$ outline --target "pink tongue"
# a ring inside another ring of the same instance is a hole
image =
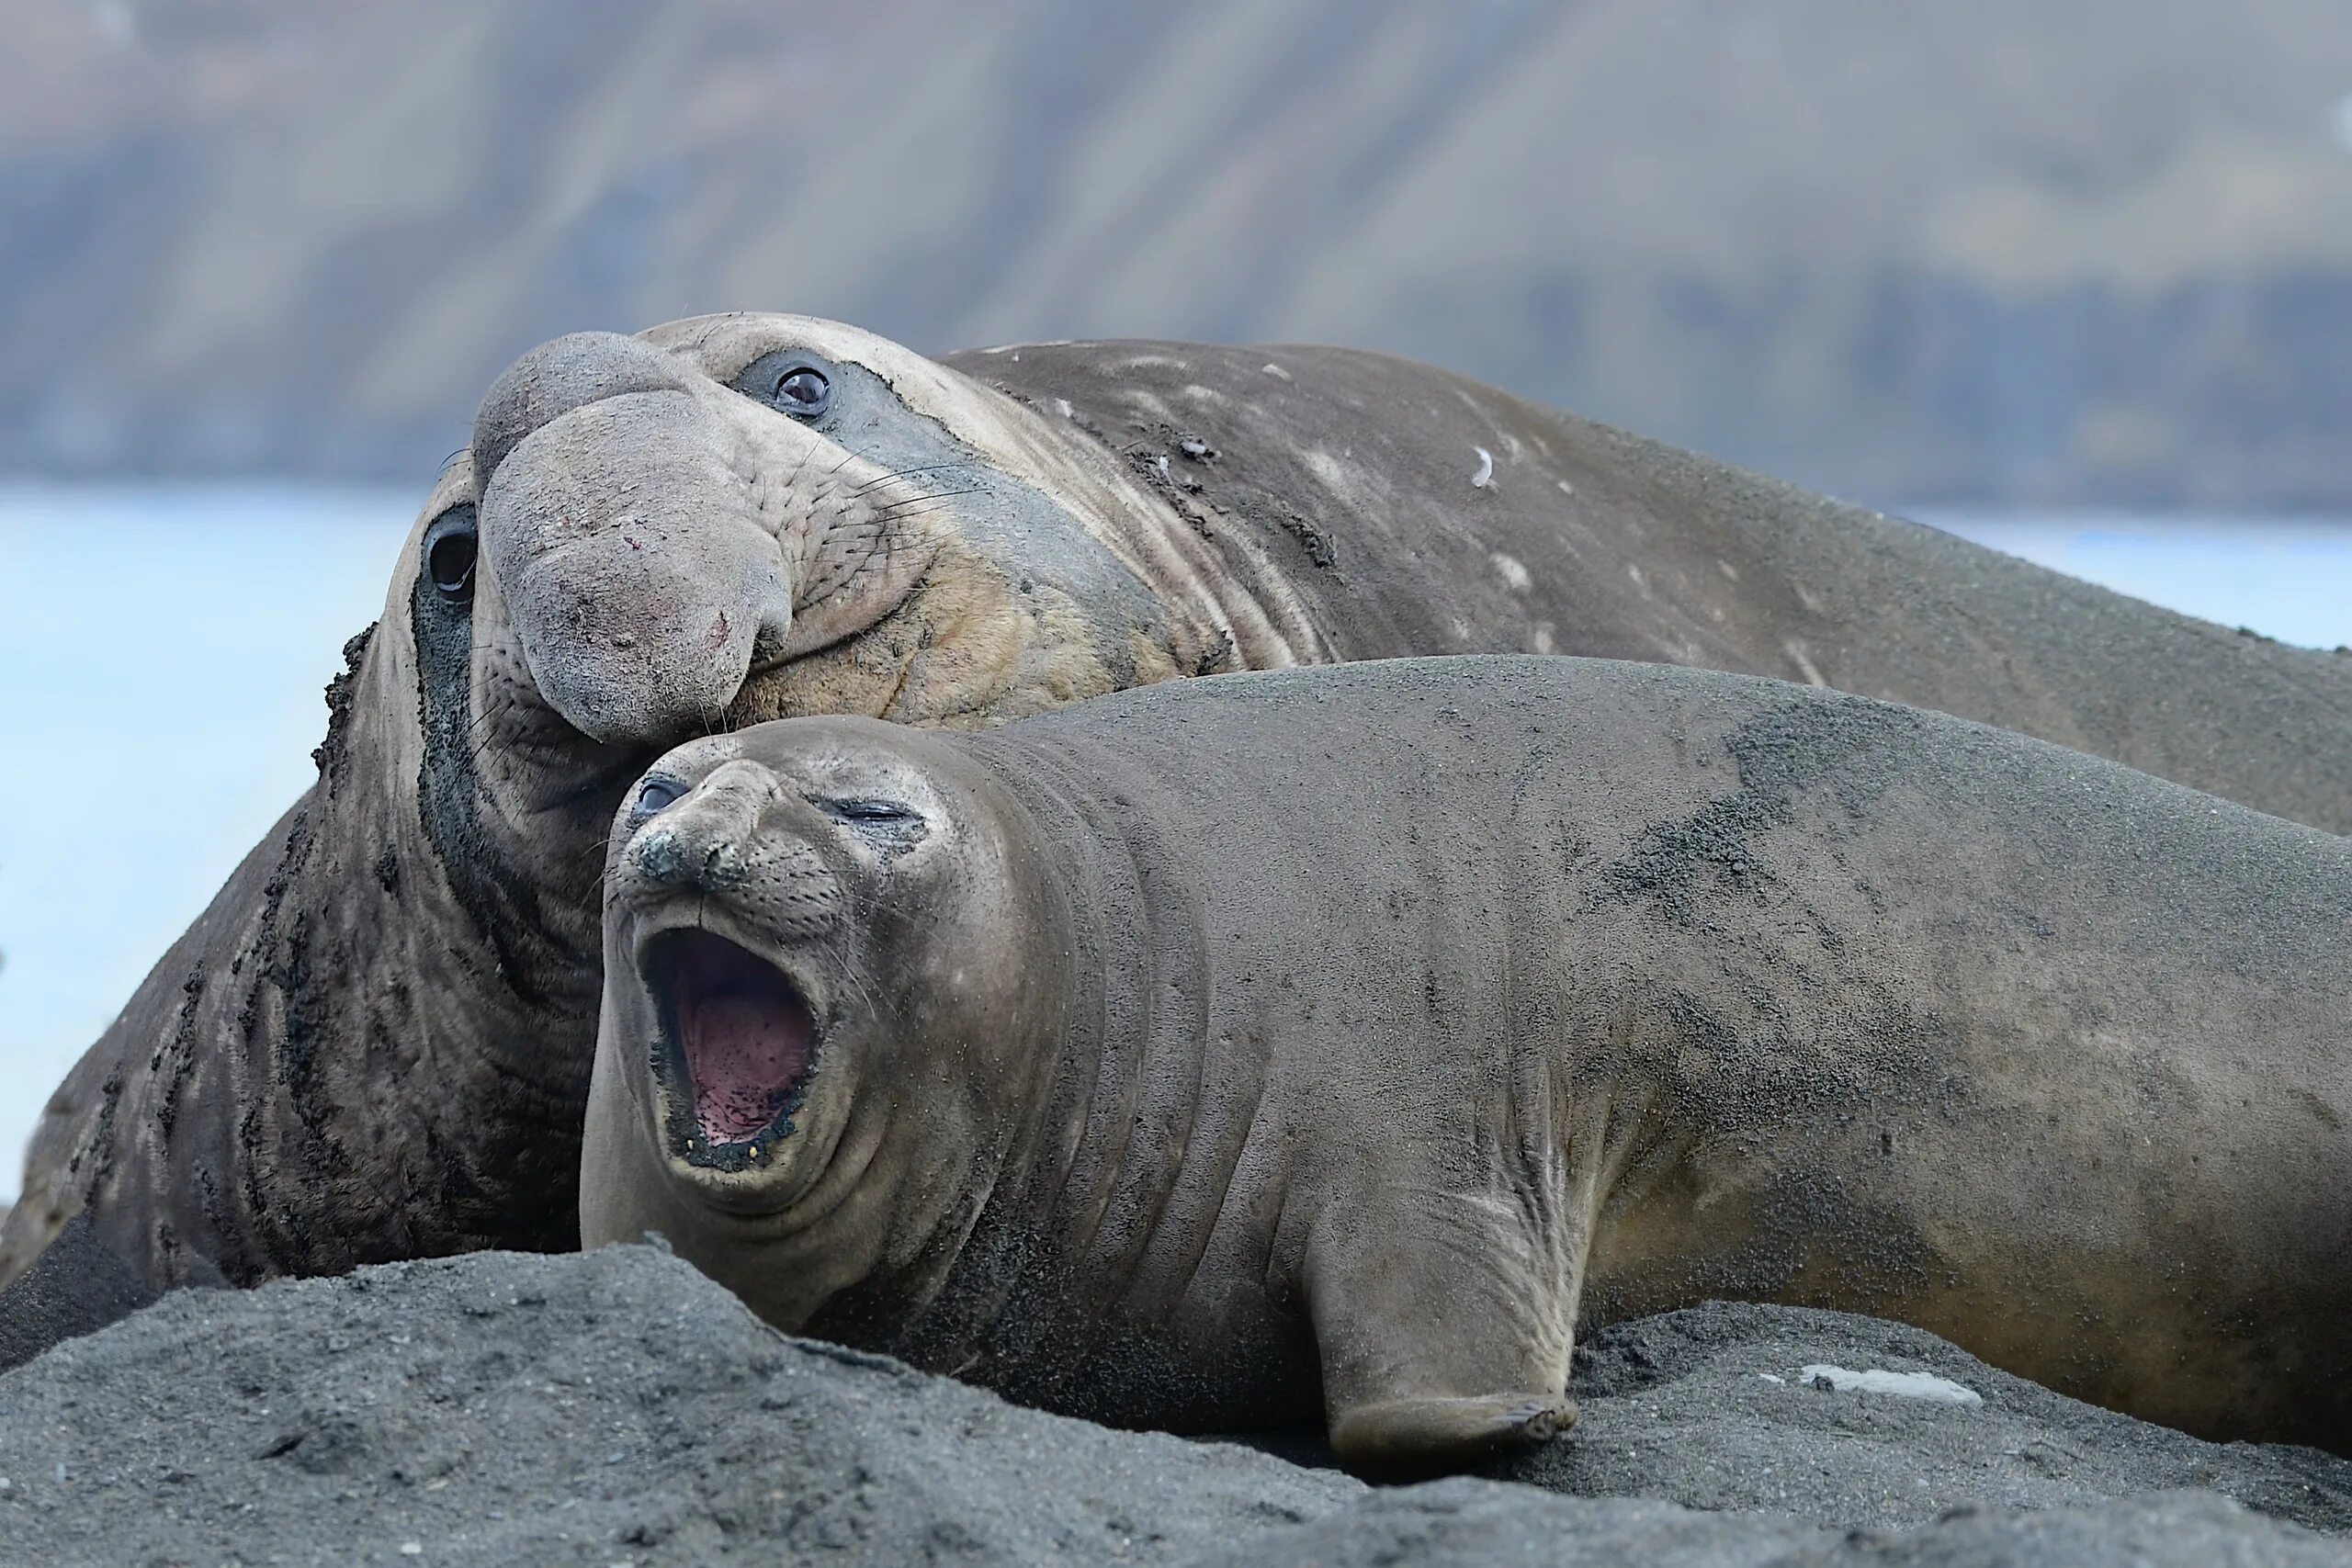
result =
[[[775,1118],[808,1063],[812,1032],[805,1005],[770,991],[722,991],[691,999],[682,1010],[681,1032],[701,1133],[711,1143],[741,1143],[763,1130]]]

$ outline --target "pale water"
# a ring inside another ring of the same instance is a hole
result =
[[[0,487],[0,1198],[15,1190],[20,1148],[47,1094],[252,846],[311,780],[310,752],[325,730],[322,693],[346,637],[376,618],[415,502],[412,494],[307,490],[60,490]],[[2352,643],[2352,525],[2328,522],[1966,515],[1935,519],[1980,541],[2218,622],[2320,648]]]

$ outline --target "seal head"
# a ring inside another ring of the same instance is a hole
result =
[[[862,1256],[861,1279],[906,1269],[938,1226],[967,1222],[986,1182],[968,1176],[997,1168],[1035,1117],[1052,1064],[1029,1046],[1057,1030],[1064,995],[1050,966],[1023,959],[1067,919],[1050,886],[1014,861],[999,818],[1016,807],[979,773],[914,730],[841,717],[760,728],[691,744],[665,756],[618,812],[608,858],[605,1038],[616,1054],[595,1093],[637,1130],[629,1144],[651,1156],[626,1172],[591,1168],[583,1179],[635,1182],[651,1229],[678,1224],[680,1214],[727,1216],[735,1238],[797,1248],[823,1235]],[[838,1255],[822,1270],[763,1272],[762,1311],[796,1327],[821,1307]]]

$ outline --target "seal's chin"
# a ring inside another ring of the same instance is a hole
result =
[[[673,1147],[691,1163],[731,1170],[763,1162],[763,1146],[789,1135],[817,1056],[819,1034],[815,1015],[802,989],[779,968],[730,941],[700,929],[660,932],[645,945],[640,970],[662,1023],[652,1066],[670,1100],[669,1130]]]

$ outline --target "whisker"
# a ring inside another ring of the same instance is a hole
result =
[[[877,477],[854,488],[860,491],[911,475],[944,471],[952,469],[978,467],[976,463],[968,461],[953,462],[904,468]]]
[[[893,522],[921,515],[927,510],[936,509],[934,504],[954,495],[968,492],[949,492],[949,496],[918,498],[918,502],[902,503],[889,511],[888,515]],[[876,547],[885,547],[877,542]]]
[[[986,487],[974,486],[956,490],[932,491],[893,502],[885,502],[876,508],[877,514],[888,515],[896,509],[922,502],[942,500],[953,497],[979,492]]]

